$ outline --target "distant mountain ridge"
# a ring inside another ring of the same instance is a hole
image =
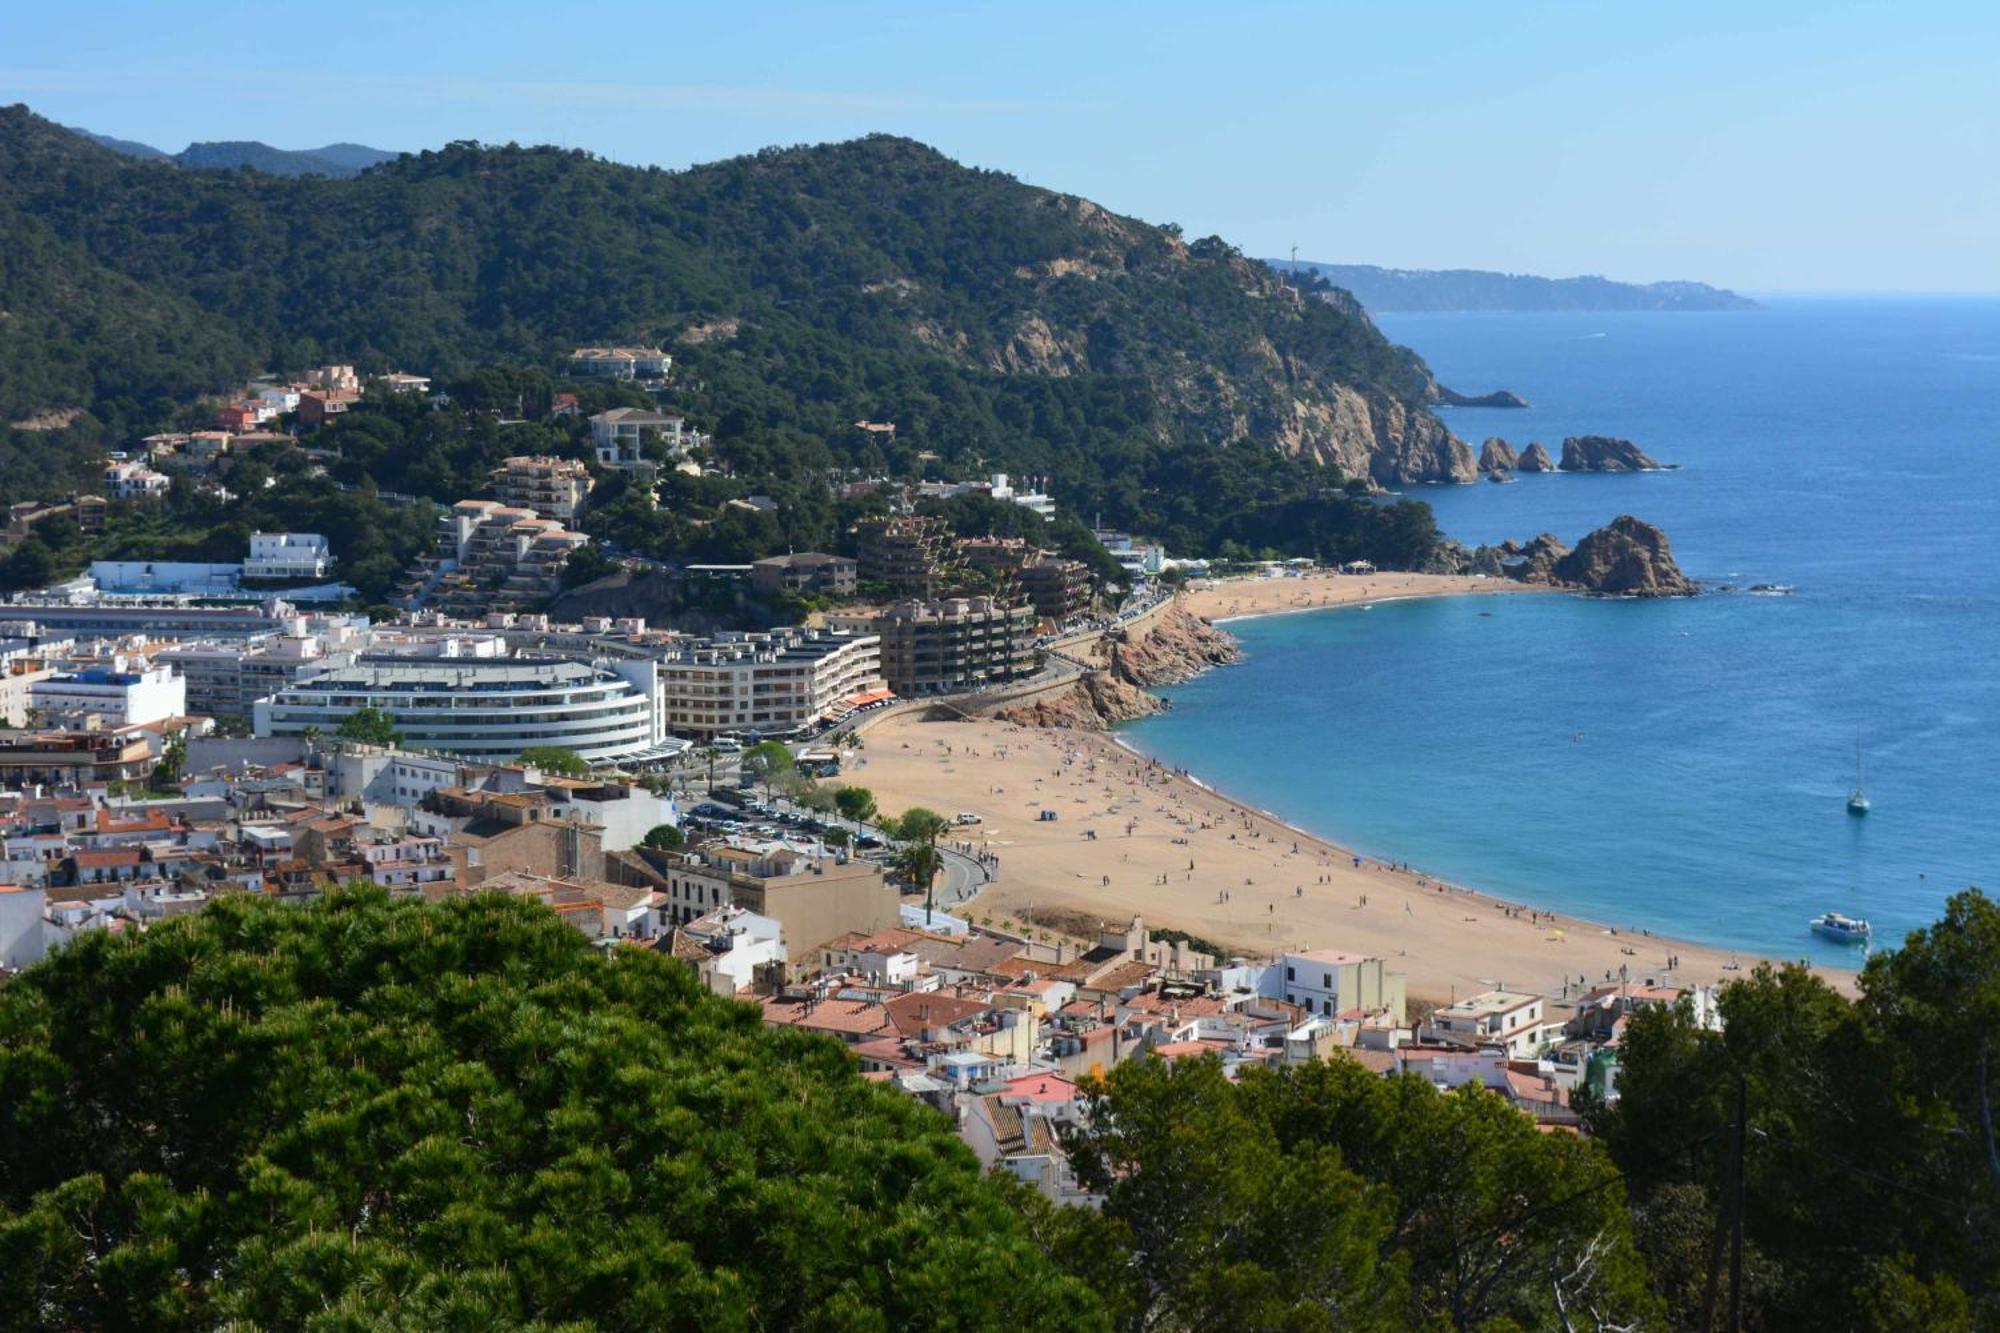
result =
[[[1666,281],[1643,284],[1623,283],[1592,275],[1558,279],[1476,270],[1411,270],[1309,261],[1268,260],[1277,270],[1310,272],[1353,294],[1365,309],[1380,312],[1476,310],[1552,311],[1605,311],[1638,310],[1667,311],[1747,310],[1760,308],[1755,301],[1728,290],[1693,281]]]
[[[164,161],[194,169],[231,169],[245,166],[274,176],[295,177],[313,175],[346,179],[380,163],[394,160],[402,154],[344,141],[315,149],[285,150],[257,141],[192,142],[179,153],[170,153],[143,143],[75,129],[93,142],[129,157],[154,161]]]

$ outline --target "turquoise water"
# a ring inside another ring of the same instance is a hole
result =
[[[1775,300],[1761,313],[1400,315],[1381,320],[1389,335],[1421,351],[1444,382],[1468,392],[1508,386],[1534,402],[1530,411],[1460,409],[1447,414],[1462,437],[1547,442],[1587,431],[1627,436],[1679,471],[1638,476],[1524,476],[1516,485],[1424,488],[1446,531],[1470,543],[1551,530],[1568,542],[1623,511],[1661,524],[1686,571],[1709,584],[1794,584],[1789,598],[1723,592],[1691,601],[1625,602],[1556,597],[1427,601],[1237,622],[1248,660],[1174,690],[1175,711],[1127,729],[1137,746],[1313,830],[1456,880],[1595,918],[1782,956],[1837,962],[1857,955],[1808,936],[1806,919],[1830,907],[1872,918],[1883,941],[1930,920],[1952,889],[2000,880],[2000,563],[2000,300]],[[1857,730],[1866,744],[1870,817],[1846,814]]]

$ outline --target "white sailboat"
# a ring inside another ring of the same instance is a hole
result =
[[[1850,814],[1858,816],[1866,815],[1872,808],[1871,802],[1865,791],[1863,783],[1863,760],[1860,734],[1857,730],[1856,753],[1856,781],[1845,806]]]

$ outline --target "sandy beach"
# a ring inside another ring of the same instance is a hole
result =
[[[957,835],[999,857],[1000,877],[965,910],[998,921],[1028,909],[1067,908],[1109,921],[1141,914],[1152,925],[1183,929],[1252,955],[1270,955],[1287,948],[1336,948],[1385,956],[1407,973],[1411,998],[1437,1002],[1499,986],[1556,995],[1621,975],[1684,984],[1717,983],[1752,967],[1757,958],[1551,913],[1370,859],[1306,834],[1129,751],[1105,733],[1028,728],[1005,722],[928,722],[895,717],[870,730],[849,780],[871,788],[885,812],[922,804],[950,815],[969,811],[982,821]],[[1491,581],[1408,574],[1222,582],[1189,592],[1189,607],[1210,618],[1276,613],[1387,598],[1512,591]],[[1852,974],[1828,972],[1829,979],[1851,989]]]
[[[1467,576],[1403,573],[1341,574],[1319,571],[1296,577],[1201,580],[1190,585],[1182,600],[1188,610],[1213,622],[1242,617],[1304,611],[1368,602],[1439,596],[1514,594],[1551,591],[1497,579]]]

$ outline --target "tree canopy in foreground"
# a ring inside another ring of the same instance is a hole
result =
[[[1094,1296],[1039,1255],[1018,1215],[934,1111],[860,1079],[849,1056],[821,1038],[764,1029],[756,1010],[705,996],[690,973],[654,952],[625,946],[606,955],[540,905],[490,894],[432,906],[357,887],[302,907],[232,897],[133,937],[89,934],[0,991],[0,1327],[180,1329],[222,1326],[461,1329],[525,1327],[752,1328],[1095,1327],[1103,1318]]]

